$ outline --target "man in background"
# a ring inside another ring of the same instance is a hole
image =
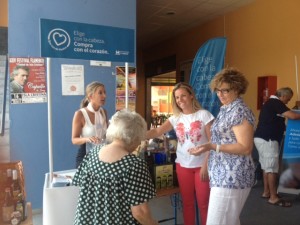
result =
[[[293,95],[292,89],[288,87],[280,89],[276,91],[275,95],[271,95],[269,99],[263,105],[260,113],[257,128],[254,135],[254,142],[259,154],[259,161],[261,165],[263,172],[264,190],[261,198],[267,198],[269,203],[273,205],[284,207],[290,207],[291,203],[280,198],[277,193],[277,184],[280,160],[279,156],[280,154],[280,145],[283,138],[284,133],[285,129],[285,118],[292,119],[300,119],[300,114],[297,113],[290,110],[286,105],[291,99]]]
[[[29,68],[26,66],[21,65],[17,65],[14,69],[11,75],[11,79],[10,86],[11,93],[23,93],[24,91],[24,85],[27,83],[29,75]]]

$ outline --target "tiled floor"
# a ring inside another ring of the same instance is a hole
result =
[[[258,183],[252,190],[244,208],[241,215],[241,225],[300,225],[300,196],[283,193],[281,195],[292,202],[293,206],[289,208],[286,208],[275,206],[268,204],[267,200],[260,197],[263,189],[263,185],[260,180]],[[157,198],[151,201],[150,204],[154,217],[159,220],[172,217],[173,215],[173,209],[171,206],[171,201],[169,197],[160,197],[162,198]],[[35,214],[33,221],[34,225],[42,225],[42,217],[41,213]],[[183,224],[182,213],[181,207],[177,212],[178,218],[177,224]],[[174,225],[174,221],[169,221],[159,224],[166,225]],[[64,225],[62,224],[56,224],[59,225]]]
[[[283,198],[292,202],[293,206],[287,208],[276,206],[269,204],[267,199],[261,198],[261,195],[263,191],[263,184],[260,180],[257,185],[252,188],[250,195],[247,200],[246,204],[243,210],[240,218],[241,220],[241,225],[300,225],[300,196],[298,195],[283,193],[279,193]]]
[[[33,225],[42,225],[43,223],[42,212],[41,214],[40,210],[37,212],[33,211]]]

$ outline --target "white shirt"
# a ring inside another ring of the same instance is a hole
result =
[[[92,124],[92,122],[91,122],[87,112],[85,108],[81,108],[80,110],[82,113],[85,119],[85,124],[83,128],[82,129],[81,137],[88,137],[97,136],[96,133],[96,125]],[[102,131],[101,133],[101,137],[98,138],[103,139],[105,138],[106,130],[106,119],[104,116],[104,124],[101,125],[103,133]],[[96,144],[91,143],[86,143],[86,153],[87,153],[96,146],[94,145]],[[104,111],[101,115],[105,115]]]
[[[202,109],[192,114],[185,114],[181,113],[178,117],[172,116],[169,119],[169,120],[173,127],[176,133],[178,145],[177,143],[177,148],[176,155],[177,153],[176,163],[178,163],[183,167],[187,168],[191,168],[202,167],[205,161],[205,156],[206,155],[202,154],[198,156],[191,155],[188,151],[190,148],[194,148],[195,146],[203,144],[209,142],[208,138],[206,134],[205,127],[208,123],[214,119],[214,116],[207,110]]]

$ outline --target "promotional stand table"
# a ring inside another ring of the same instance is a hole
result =
[[[50,174],[48,172],[45,176],[45,180],[43,194],[43,225],[55,225],[59,224],[68,225],[73,225],[76,209],[79,193],[79,187],[75,186],[54,186],[49,182],[49,178]],[[159,224],[170,220],[174,220],[174,224],[177,225],[177,212],[179,196],[179,187],[172,187],[174,188],[162,189],[157,191],[156,198],[167,196],[171,196],[173,200],[174,213],[174,217],[165,219],[159,221]],[[68,176],[73,177],[76,170],[68,170],[62,171],[54,172],[54,175],[64,176]]]
[[[63,225],[73,225],[74,221],[77,203],[78,198],[79,194],[79,187],[75,186],[69,186],[55,187],[49,182],[50,178],[49,177],[49,173],[46,173],[43,194],[43,225],[56,225],[60,224]],[[54,172],[54,174],[65,176],[69,176],[73,177],[76,170],[67,170],[65,171]]]
[[[171,196],[172,199],[173,197],[174,206],[173,204],[174,210],[174,217],[165,219],[159,221],[157,222],[162,223],[170,220],[174,220],[174,224],[176,225],[177,223],[177,212],[179,196],[179,187],[172,187],[174,188],[163,189],[157,190],[156,198],[167,196]]]

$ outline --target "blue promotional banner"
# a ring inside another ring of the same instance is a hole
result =
[[[284,145],[283,158],[286,159],[292,160],[297,158],[300,159],[300,120],[294,120],[288,119],[285,136]]]
[[[197,100],[201,103],[202,107],[206,109],[211,112],[216,117],[220,108],[220,102],[216,94],[211,92],[210,87],[210,83],[215,74],[220,71],[223,67],[226,48],[227,39],[223,37],[220,37],[209,40],[201,46],[196,55],[193,62],[192,67],[190,78],[190,84],[193,88],[195,92]]]
[[[44,19],[40,19],[41,35],[41,57],[64,58],[94,60],[121,62],[134,62],[134,30],[132,29],[119,28],[106,26],[88,24],[71,22]]]

